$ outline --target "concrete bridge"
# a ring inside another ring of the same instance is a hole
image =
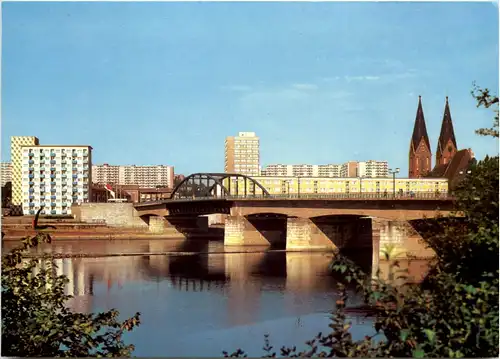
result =
[[[390,197],[375,195],[309,195],[304,198],[282,196],[242,197],[227,196],[223,198],[208,197],[198,198],[175,198],[161,202],[141,203],[135,205],[136,215],[149,225],[149,230],[158,233],[170,232],[181,237],[192,231],[197,232],[207,231],[209,221],[203,215],[221,213],[225,215],[224,244],[228,246],[267,246],[282,243],[287,250],[307,250],[318,249],[327,250],[372,248],[380,256],[384,256],[384,250],[393,246],[400,255],[411,254],[418,257],[426,257],[432,255],[422,244],[420,235],[411,226],[411,221],[434,217],[438,214],[449,215],[453,209],[453,198],[432,194]]]

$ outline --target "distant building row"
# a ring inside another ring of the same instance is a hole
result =
[[[157,186],[164,186],[170,188],[174,187],[174,167],[161,165],[154,166],[116,165],[102,164],[104,165],[94,165],[92,168],[92,182],[97,183],[121,185],[137,185],[140,187],[149,188],[153,188]]]
[[[388,165],[387,161],[374,161],[355,162],[353,161],[342,164],[313,165],[309,164],[291,165],[275,164],[266,166],[261,172],[261,176],[281,176],[304,177],[361,177],[379,178],[388,177]]]
[[[301,164],[290,165],[278,164],[273,164],[266,166],[262,171],[260,165],[260,141],[254,132],[239,132],[237,136],[231,136],[226,138],[225,143],[225,162],[224,171],[227,173],[237,173],[249,176],[283,176],[306,177],[368,177],[375,178],[388,176],[388,165],[387,161],[377,161],[355,162],[353,161],[342,164],[329,164],[323,165]]]

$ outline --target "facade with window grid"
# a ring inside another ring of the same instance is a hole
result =
[[[50,215],[71,214],[71,205],[90,201],[91,195],[91,158],[92,146],[39,145],[37,146],[22,146],[21,169],[21,179],[22,207],[24,215],[33,215],[43,206],[41,214]]]

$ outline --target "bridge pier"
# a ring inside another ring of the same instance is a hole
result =
[[[279,221],[276,219],[249,219],[243,216],[227,216],[225,220],[224,239],[224,246],[268,246],[272,244],[272,242],[278,241],[282,234],[280,233],[279,229],[275,230],[267,230],[267,225],[263,226],[263,223],[268,222],[268,225],[272,221]],[[266,227],[263,231],[262,227]]]
[[[287,250],[312,250],[316,249],[337,251],[338,247],[334,242],[335,238],[339,237],[338,227],[334,225],[325,225],[322,229],[309,218],[287,218],[286,247]]]
[[[152,233],[165,235],[174,238],[187,238],[190,234],[199,233],[204,233],[208,232],[208,218],[204,217],[186,216],[187,217],[169,216],[164,217],[156,216],[150,216],[149,221],[149,231]]]
[[[389,268],[387,264],[386,255],[388,253],[390,261],[400,259],[409,259],[414,258],[419,259],[430,258],[435,255],[434,251],[426,246],[421,235],[414,229],[408,221],[392,221],[380,219],[372,219],[373,254],[372,267],[372,276],[375,277],[378,270],[380,270],[380,277],[384,278],[387,277]],[[403,267],[408,264],[403,263]]]

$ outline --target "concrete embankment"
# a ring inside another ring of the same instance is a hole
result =
[[[48,220],[40,220],[39,225],[43,226],[50,225],[56,228],[48,228],[40,231],[49,233],[54,240],[114,240],[137,239],[163,239],[178,238],[179,233],[151,233],[147,227],[115,227],[100,223],[89,223],[79,222],[70,219],[58,220],[60,221]],[[2,231],[4,234],[3,240],[10,241],[15,241],[29,236],[33,236],[38,232],[33,229],[31,221],[27,218],[20,219],[15,217],[11,218],[7,217],[2,219]],[[185,235],[190,238],[210,238],[223,236],[223,229],[217,228],[209,228],[208,231],[186,233]]]

